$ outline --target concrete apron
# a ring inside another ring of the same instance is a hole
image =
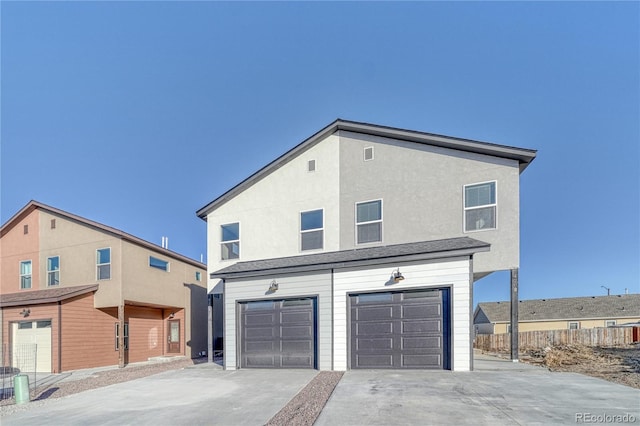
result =
[[[605,422],[620,423],[640,422],[640,390],[574,373],[553,373],[544,368],[489,357],[485,358],[476,356],[474,372],[353,370],[345,373],[314,426],[333,425],[442,425],[457,424],[480,425],[552,424],[601,423]]]

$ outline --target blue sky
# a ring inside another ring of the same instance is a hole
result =
[[[640,236],[640,2],[327,2],[190,2],[2,2],[1,9],[0,221],[4,223],[31,199],[107,224],[158,244],[167,235],[171,249],[197,259],[206,254],[206,224],[195,216],[195,211],[258,169],[337,118],[448,135],[538,150],[538,157],[521,177],[521,242],[520,295],[522,299],[607,294],[601,286],[609,287],[612,294],[639,292]],[[508,273],[497,273],[474,284],[476,302],[509,299]]]

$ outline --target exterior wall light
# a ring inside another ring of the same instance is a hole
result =
[[[28,317],[30,314],[30,309],[24,308],[23,309],[19,314],[24,317]]]
[[[275,279],[270,283],[270,285],[268,289],[269,292],[274,292],[278,290],[278,284]]]
[[[397,283],[405,279],[404,277],[398,268],[393,274],[393,279],[394,283]]]

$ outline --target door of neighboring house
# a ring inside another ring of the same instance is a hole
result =
[[[180,353],[180,320],[168,320],[168,342],[167,353]]]

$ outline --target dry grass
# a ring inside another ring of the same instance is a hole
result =
[[[583,345],[565,345],[546,348],[542,350],[533,350],[523,351],[522,360],[533,364],[544,365],[552,371],[574,372],[588,375],[632,387],[640,389],[640,346],[636,344],[623,347],[608,348],[581,346]]]

